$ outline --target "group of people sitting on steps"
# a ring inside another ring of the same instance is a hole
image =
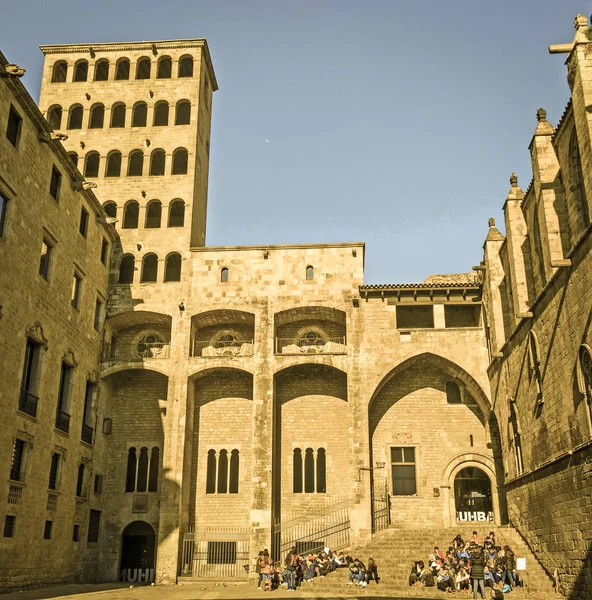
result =
[[[485,587],[490,587],[495,590],[500,590],[504,593],[510,592],[518,583],[515,554],[509,546],[497,546],[494,532],[490,532],[482,542],[475,530],[467,543],[460,534],[455,537],[445,554],[437,546],[429,556],[427,564],[421,560],[414,562],[409,578],[409,586],[436,587],[443,592],[472,591],[475,599],[478,592],[485,598]]]
[[[282,564],[274,563],[267,548],[259,553],[257,560],[256,570],[259,575],[259,590],[268,591],[284,585],[288,591],[295,591],[296,587],[304,583],[312,583],[315,577],[322,579],[328,574],[341,568],[349,568],[349,584],[356,583],[364,587],[373,579],[377,584],[379,580],[376,563],[370,558],[366,567],[358,558],[354,559],[350,556],[345,556],[343,552],[335,553],[328,548],[324,548],[323,551],[298,554],[294,546],[287,554]]]

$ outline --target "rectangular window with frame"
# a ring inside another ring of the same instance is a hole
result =
[[[53,490],[57,490],[58,482],[58,475],[60,460],[60,454],[53,452],[51,458],[50,469],[49,476],[48,489]]]
[[[15,529],[16,516],[12,515],[6,515],[5,520],[3,536],[4,537],[10,538],[14,537]]]
[[[53,521],[49,520],[46,520],[45,522],[43,539],[47,540],[51,539],[52,535],[52,531]]]
[[[17,149],[21,133],[22,125],[22,118],[12,105],[10,107],[7,126],[6,135],[7,138],[14,147]]]
[[[79,308],[81,292],[82,284],[82,277],[75,271],[73,278],[72,283],[71,304],[73,308],[77,309]]]
[[[96,331],[100,331],[101,324],[102,318],[102,310],[103,302],[97,297],[95,305],[94,324],[94,328]]]
[[[25,447],[25,441],[21,439],[17,438],[14,440],[11,461],[10,475],[9,478],[13,481],[22,481],[24,473],[23,474],[24,460],[23,462]]]
[[[59,196],[60,192],[62,175],[58,169],[54,166],[52,166],[52,170],[50,184],[50,194],[55,200],[59,200]]]
[[[85,467],[84,463],[80,463],[78,470],[77,482],[76,489],[76,497],[80,498],[84,498],[84,481]]]
[[[19,410],[35,418],[39,399],[36,395],[41,352],[41,345],[31,339],[27,339],[25,357],[19,401]]]
[[[58,395],[58,399],[56,417],[56,428],[67,433],[69,432],[69,426],[70,416],[69,412],[70,404],[70,394],[71,382],[73,371],[73,367],[66,362],[62,362],[59,386]]]
[[[82,206],[81,211],[79,230],[80,234],[85,238],[87,237],[89,217],[88,211]]]
[[[79,541],[79,537],[80,525],[78,524],[74,524],[73,526],[73,530],[72,541],[77,542]]]
[[[89,517],[89,526],[88,531],[87,542],[94,543],[98,542],[99,538],[101,511],[91,509]]]
[[[94,431],[92,425],[92,416],[93,402],[96,385],[93,381],[87,380],[86,385],[84,405],[83,419],[81,435],[81,440],[89,444],[92,444]]]
[[[3,237],[7,207],[8,203],[8,199],[0,192],[0,238]]]
[[[99,474],[95,474],[94,483],[94,490],[93,490],[95,495],[101,495],[103,490],[103,475]]]
[[[42,242],[40,261],[39,272],[42,277],[47,280],[49,279],[50,266],[51,256],[53,248],[53,244],[46,239],[48,238],[44,238]]]
[[[101,252],[101,262],[105,265],[107,264],[107,260],[109,248],[109,244],[107,240],[103,239],[102,243]],[[0,230],[0,237],[1,235],[1,228]]]
[[[402,496],[411,496],[417,494],[416,479],[416,472],[415,451],[415,447],[391,447],[391,462],[393,495]]]

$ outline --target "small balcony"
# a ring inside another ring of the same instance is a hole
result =
[[[64,411],[58,409],[56,413],[56,421],[55,426],[57,429],[66,433],[69,433],[70,415]]]
[[[39,398],[33,394],[24,389],[20,389],[19,406],[19,411],[27,414],[36,418],[37,406]]]
[[[81,436],[81,440],[86,443],[90,445],[92,445],[94,429],[91,427],[85,424],[82,425]]]
[[[253,339],[249,340],[229,339],[231,340],[201,341],[195,340],[193,344],[193,356],[206,357],[228,357],[253,356]]]
[[[345,336],[337,337],[322,337],[317,335],[313,337],[289,338],[276,338],[275,343],[275,354],[297,355],[304,354],[346,354],[347,350]]]
[[[170,344],[162,342],[142,342],[134,344],[110,344],[105,346],[102,358],[103,362],[141,362],[149,360],[162,359],[168,359],[170,356]]]

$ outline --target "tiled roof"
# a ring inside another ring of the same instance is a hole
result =
[[[382,284],[366,285],[360,286],[359,290],[377,290],[400,289],[427,288],[456,287],[460,288],[478,286],[476,273],[470,272],[461,274],[438,274],[430,275],[425,281],[416,283],[388,284]]]

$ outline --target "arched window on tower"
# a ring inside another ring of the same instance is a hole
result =
[[[188,166],[188,153],[186,149],[182,148],[177,148],[173,153],[172,174],[174,175],[187,174]]]
[[[77,167],[78,165],[78,154],[75,152],[68,152],[68,155],[73,164]]]
[[[293,493],[326,493],[326,452],[325,448],[318,448],[316,452],[310,447],[305,449],[304,458],[300,447],[293,450]]]
[[[228,489],[228,451],[224,449],[219,452],[218,463],[217,494],[223,494],[227,493]]]
[[[158,200],[154,200],[149,202],[147,206],[145,228],[160,228],[161,224],[162,206],[161,202]]]
[[[461,394],[459,386],[454,382],[450,381],[446,383],[446,392],[447,400],[448,404],[461,404]]]
[[[221,274],[220,281],[223,283],[227,283],[229,280],[229,269],[225,267],[221,269]]]
[[[540,356],[538,340],[536,333],[531,330],[528,336],[528,356],[530,379],[533,380],[536,386],[537,398],[537,406],[541,405],[544,401],[543,397],[542,384],[540,365]]]
[[[181,280],[181,255],[178,253],[170,253],[166,259],[165,270],[165,282],[175,282]]]
[[[184,223],[185,205],[183,200],[174,200],[169,207],[169,214],[168,227],[183,227]]]
[[[300,448],[295,448],[293,451],[293,493],[303,493],[303,463],[302,452]]]
[[[319,448],[317,451],[316,478],[316,493],[326,493],[326,453],[324,448]]]
[[[99,59],[95,64],[94,81],[107,81],[109,72],[109,61],[106,59]]]
[[[167,126],[169,117],[169,105],[167,101],[160,101],[155,105],[154,114],[154,126]]]
[[[87,154],[85,160],[85,166],[84,175],[86,178],[99,177],[100,156],[98,152],[92,151]]]
[[[158,479],[160,456],[159,447],[153,447],[151,452],[149,473],[148,490],[150,492],[154,492],[158,491]]]
[[[140,451],[138,462],[136,492],[146,492],[147,487],[148,469],[148,447],[142,447]]]
[[[304,467],[304,489],[305,493],[313,493],[315,490],[315,468],[314,453],[312,448],[308,448],[305,450]]]
[[[309,265],[309,266],[306,267],[306,280],[314,280],[314,267]]]
[[[239,450],[233,449],[231,453],[230,463],[229,486],[229,493],[234,494],[238,493],[239,485]]]
[[[144,102],[139,102],[134,105],[132,115],[132,127],[146,127],[147,121],[147,104]]]
[[[135,492],[137,462],[136,447],[131,447],[128,451],[127,467],[125,492]]]
[[[105,109],[103,104],[96,104],[90,109],[89,126],[90,129],[98,129],[103,128],[104,123],[104,119]]]
[[[144,57],[137,60],[136,71],[136,79],[139,80],[149,79],[151,75],[151,61],[149,57]]]
[[[77,104],[71,106],[68,112],[68,124],[67,128],[70,130],[76,130],[82,128],[83,115],[83,107]]]
[[[59,83],[66,82],[67,74],[67,62],[63,60],[55,62],[52,68],[52,74],[51,83]]]
[[[151,153],[150,170],[150,175],[155,176],[161,176],[165,174],[165,170],[166,156],[164,150],[160,149],[156,149]]]
[[[132,284],[134,279],[135,263],[134,255],[128,254],[122,257],[120,265],[119,276],[119,284]]]
[[[123,103],[117,103],[112,106],[111,111],[111,119],[110,128],[121,128],[125,127],[126,109],[126,105]]]
[[[157,281],[158,267],[158,258],[156,254],[149,254],[144,257],[142,265],[141,279],[141,283],[154,283]]]
[[[178,64],[178,78],[187,77],[193,77],[193,60],[192,56],[187,55],[180,58]]]
[[[112,201],[108,201],[103,204],[103,208],[108,217],[115,218],[116,218],[117,211],[117,207],[116,203]]]
[[[128,176],[142,176],[143,172],[144,154],[142,150],[134,150],[129,154],[128,165]]]
[[[121,174],[121,167],[122,157],[121,152],[117,151],[113,151],[107,156],[106,177],[119,177]]]
[[[73,82],[86,82],[88,77],[88,62],[85,60],[80,60],[75,64],[74,71],[74,75]]]
[[[134,201],[129,201],[125,206],[124,211],[124,215],[122,227],[124,229],[138,229],[139,210],[139,206],[138,202]]]
[[[191,114],[191,103],[186,100],[182,100],[176,103],[175,125],[186,125],[190,124]]]
[[[157,72],[157,79],[164,79],[171,78],[172,70],[172,62],[171,58],[167,56],[164,56],[159,59],[158,63]]]
[[[62,118],[63,111],[61,105],[54,105],[48,110],[47,115],[47,120],[51,128],[55,131],[59,130],[61,128]]]
[[[129,59],[125,58],[120,58],[117,62],[116,67],[115,80],[129,80],[130,72],[130,63]]]
[[[216,469],[217,463],[215,450],[210,449],[207,454],[207,464],[206,487],[206,494],[214,494],[216,490]]]
[[[592,351],[587,344],[581,344],[578,355],[577,378],[578,390],[583,395],[587,402],[590,419],[590,425],[592,428]]]

